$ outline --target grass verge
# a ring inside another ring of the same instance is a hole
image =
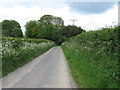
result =
[[[80,88],[120,88],[120,79],[119,74],[120,76],[119,57],[119,52],[120,46],[118,37],[115,35],[119,34],[115,32],[119,30],[120,29],[112,28],[108,28],[97,31],[93,31],[87,32],[70,39],[69,41],[65,42],[62,46],[62,48],[67,59],[72,72],[73,77]]]

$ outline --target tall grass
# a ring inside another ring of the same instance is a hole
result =
[[[2,49],[1,47],[2,55],[2,76],[6,75],[11,72],[27,63],[33,59],[34,58],[42,54],[55,45],[54,42],[48,40],[40,39],[29,39],[17,38],[13,38],[3,37],[2,40]]]
[[[80,88],[116,88],[120,87],[120,37],[119,39],[120,31],[120,27],[116,27],[114,28],[104,28],[101,30],[95,31],[91,31],[84,33],[81,34],[75,37],[70,39],[69,41],[65,42],[63,46],[62,47],[69,64],[70,67],[72,71],[73,76],[75,80]]]

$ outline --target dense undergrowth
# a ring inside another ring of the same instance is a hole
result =
[[[83,88],[120,88],[120,27],[117,27],[113,28],[104,28],[100,30],[96,31],[91,31],[83,33],[73,38],[69,39],[69,41],[65,42],[62,47],[64,51],[65,55],[67,59],[72,72],[72,74],[74,78],[78,85],[78,87]]]
[[[42,39],[31,39],[17,38],[3,37],[2,40],[2,44],[1,42],[2,46],[1,50],[2,52],[2,76],[6,75],[11,72],[27,63],[33,59],[34,58],[42,54],[52,47],[55,46],[54,42],[48,40]]]

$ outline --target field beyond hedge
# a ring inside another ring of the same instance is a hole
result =
[[[3,76],[4,76],[20,67],[27,63],[36,57],[42,54],[52,47],[55,46],[55,43],[51,41],[43,39],[31,39],[17,38],[3,37],[2,40],[2,49],[1,47],[2,55],[2,72],[0,72],[2,75]]]
[[[78,87],[83,88],[120,88],[120,27],[116,27],[114,28],[104,28],[100,30],[96,31],[91,31],[83,33],[75,37],[70,39],[62,45],[63,50],[67,59],[72,72],[72,74],[75,80],[78,85]]]

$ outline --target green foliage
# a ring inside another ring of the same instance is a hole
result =
[[[33,38],[46,39],[51,40],[56,42],[56,44],[61,44],[64,40],[62,39],[64,39],[62,35],[60,34],[59,30],[62,29],[63,25],[64,27],[64,22],[62,18],[60,17],[58,17],[50,15],[45,15],[41,17],[39,21],[31,21],[27,22],[25,26],[26,30],[26,37]]]
[[[36,29],[33,30],[33,28],[34,28],[40,23],[37,21],[31,21],[33,20],[30,21],[25,24],[25,28],[26,30],[25,34],[27,38],[34,38],[37,32],[36,31],[35,33]]]
[[[118,87],[120,88],[120,52],[120,27],[117,27],[113,28],[103,28],[102,30],[96,31],[91,31],[83,33],[73,38],[69,39],[69,41],[65,42],[63,46],[62,45],[65,54],[67,58],[72,71],[73,76],[75,80],[78,84],[80,88],[118,88]]]
[[[2,37],[2,22],[0,22],[0,37]]]
[[[52,47],[55,46],[54,42],[48,40],[42,39],[35,39],[19,38],[13,38],[3,37],[2,40],[2,48],[0,48],[0,49],[2,52],[2,76],[6,75],[11,72],[22,66],[32,60],[36,57],[42,54]]]
[[[14,20],[5,20],[3,21],[2,22],[2,35],[6,37],[23,37],[23,35],[20,24],[16,21]]]
[[[46,39],[50,40],[55,41],[56,44],[59,45],[60,45],[69,38],[77,35],[82,33],[83,31],[84,33],[83,29],[80,28],[82,27],[72,26],[68,25],[70,26],[64,26],[64,22],[62,18],[60,17],[58,17],[50,15],[45,15],[41,17],[39,21],[31,21],[27,22],[25,26],[26,30],[26,37],[33,38]]]
[[[64,25],[64,22],[62,18],[60,17],[58,17],[50,15],[45,15],[41,17],[40,20],[39,20],[42,25],[42,27],[46,27],[48,25],[52,25],[55,29],[59,29],[60,27]]]
[[[52,36],[54,29],[52,25],[48,25],[45,27],[41,29],[43,30],[40,30],[40,32],[38,36],[38,38],[46,39],[51,40],[52,40]]]
[[[64,36],[68,38],[75,36],[82,33],[83,29],[81,29],[81,27],[74,26],[73,24],[73,26],[67,25],[69,26],[65,26],[61,29],[60,33]]]
[[[83,33],[87,31],[86,30],[82,30]]]

